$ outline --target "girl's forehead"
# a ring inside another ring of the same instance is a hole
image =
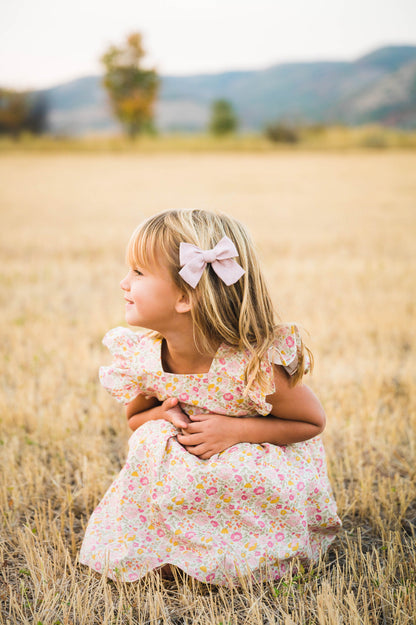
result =
[[[126,256],[127,265],[135,269],[144,269],[153,274],[166,276],[165,275],[169,274],[169,266],[165,255],[155,246],[143,245],[129,245]]]

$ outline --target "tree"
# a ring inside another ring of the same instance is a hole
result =
[[[238,125],[238,120],[231,103],[223,99],[213,101],[211,108],[211,116],[209,129],[212,134],[219,136],[235,132]]]
[[[48,104],[45,94],[29,92],[22,92],[0,88],[0,134],[11,135],[16,138],[24,131],[30,132],[34,134],[42,134],[46,129],[47,124]]]
[[[142,37],[140,33],[133,33],[128,36],[124,47],[111,46],[101,59],[105,67],[105,74],[103,83],[109,95],[113,111],[127,131],[128,135],[132,138],[144,130],[152,127],[154,105],[159,87],[159,79],[154,69],[143,69],[142,62],[145,52],[142,45]]]

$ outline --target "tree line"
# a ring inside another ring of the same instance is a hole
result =
[[[107,92],[113,113],[121,124],[127,136],[133,139],[138,135],[145,132],[154,132],[154,110],[160,87],[160,79],[155,69],[145,67],[145,53],[141,34],[136,32],[129,35],[121,46],[111,45],[101,58],[104,68],[103,85]],[[45,95],[38,95],[28,92],[0,89],[0,133],[18,137],[24,130],[39,135],[47,130],[48,103]],[[212,102],[208,130],[212,135],[221,136],[233,133],[238,129],[238,117],[231,103],[223,98]],[[297,140],[295,131],[280,124],[271,124],[264,130],[271,141],[293,142]]]

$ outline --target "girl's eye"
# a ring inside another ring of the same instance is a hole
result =
[[[135,269],[134,272],[136,274],[139,276],[141,276],[144,274],[139,270]]]

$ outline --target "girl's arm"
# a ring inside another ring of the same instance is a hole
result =
[[[162,403],[154,397],[146,398],[141,394],[126,405],[126,414],[130,429],[134,431],[146,422],[150,420],[160,419],[164,419],[170,422],[178,428],[186,427],[190,420],[180,408],[176,398],[169,398]]]
[[[267,401],[272,405],[271,416],[261,417],[247,417],[239,418],[220,415],[206,414],[191,416],[192,423],[184,428],[186,435],[178,435],[178,441],[190,452],[204,459],[210,458],[214,454],[224,450],[235,444],[243,442],[256,443],[269,443],[277,445],[284,445],[307,440],[321,433],[325,426],[325,414],[321,404],[310,388],[302,384],[291,387],[289,383],[290,378],[282,366],[274,365],[275,394],[267,396]]]
[[[324,430],[326,422],[326,416],[320,401],[309,387],[301,383],[290,387],[290,377],[282,366],[274,365],[274,379],[276,392],[271,395],[267,396],[267,401],[273,406],[269,417],[242,418],[241,429],[241,438],[247,442],[258,443],[267,442],[278,445],[290,444],[310,439],[319,434]]]

